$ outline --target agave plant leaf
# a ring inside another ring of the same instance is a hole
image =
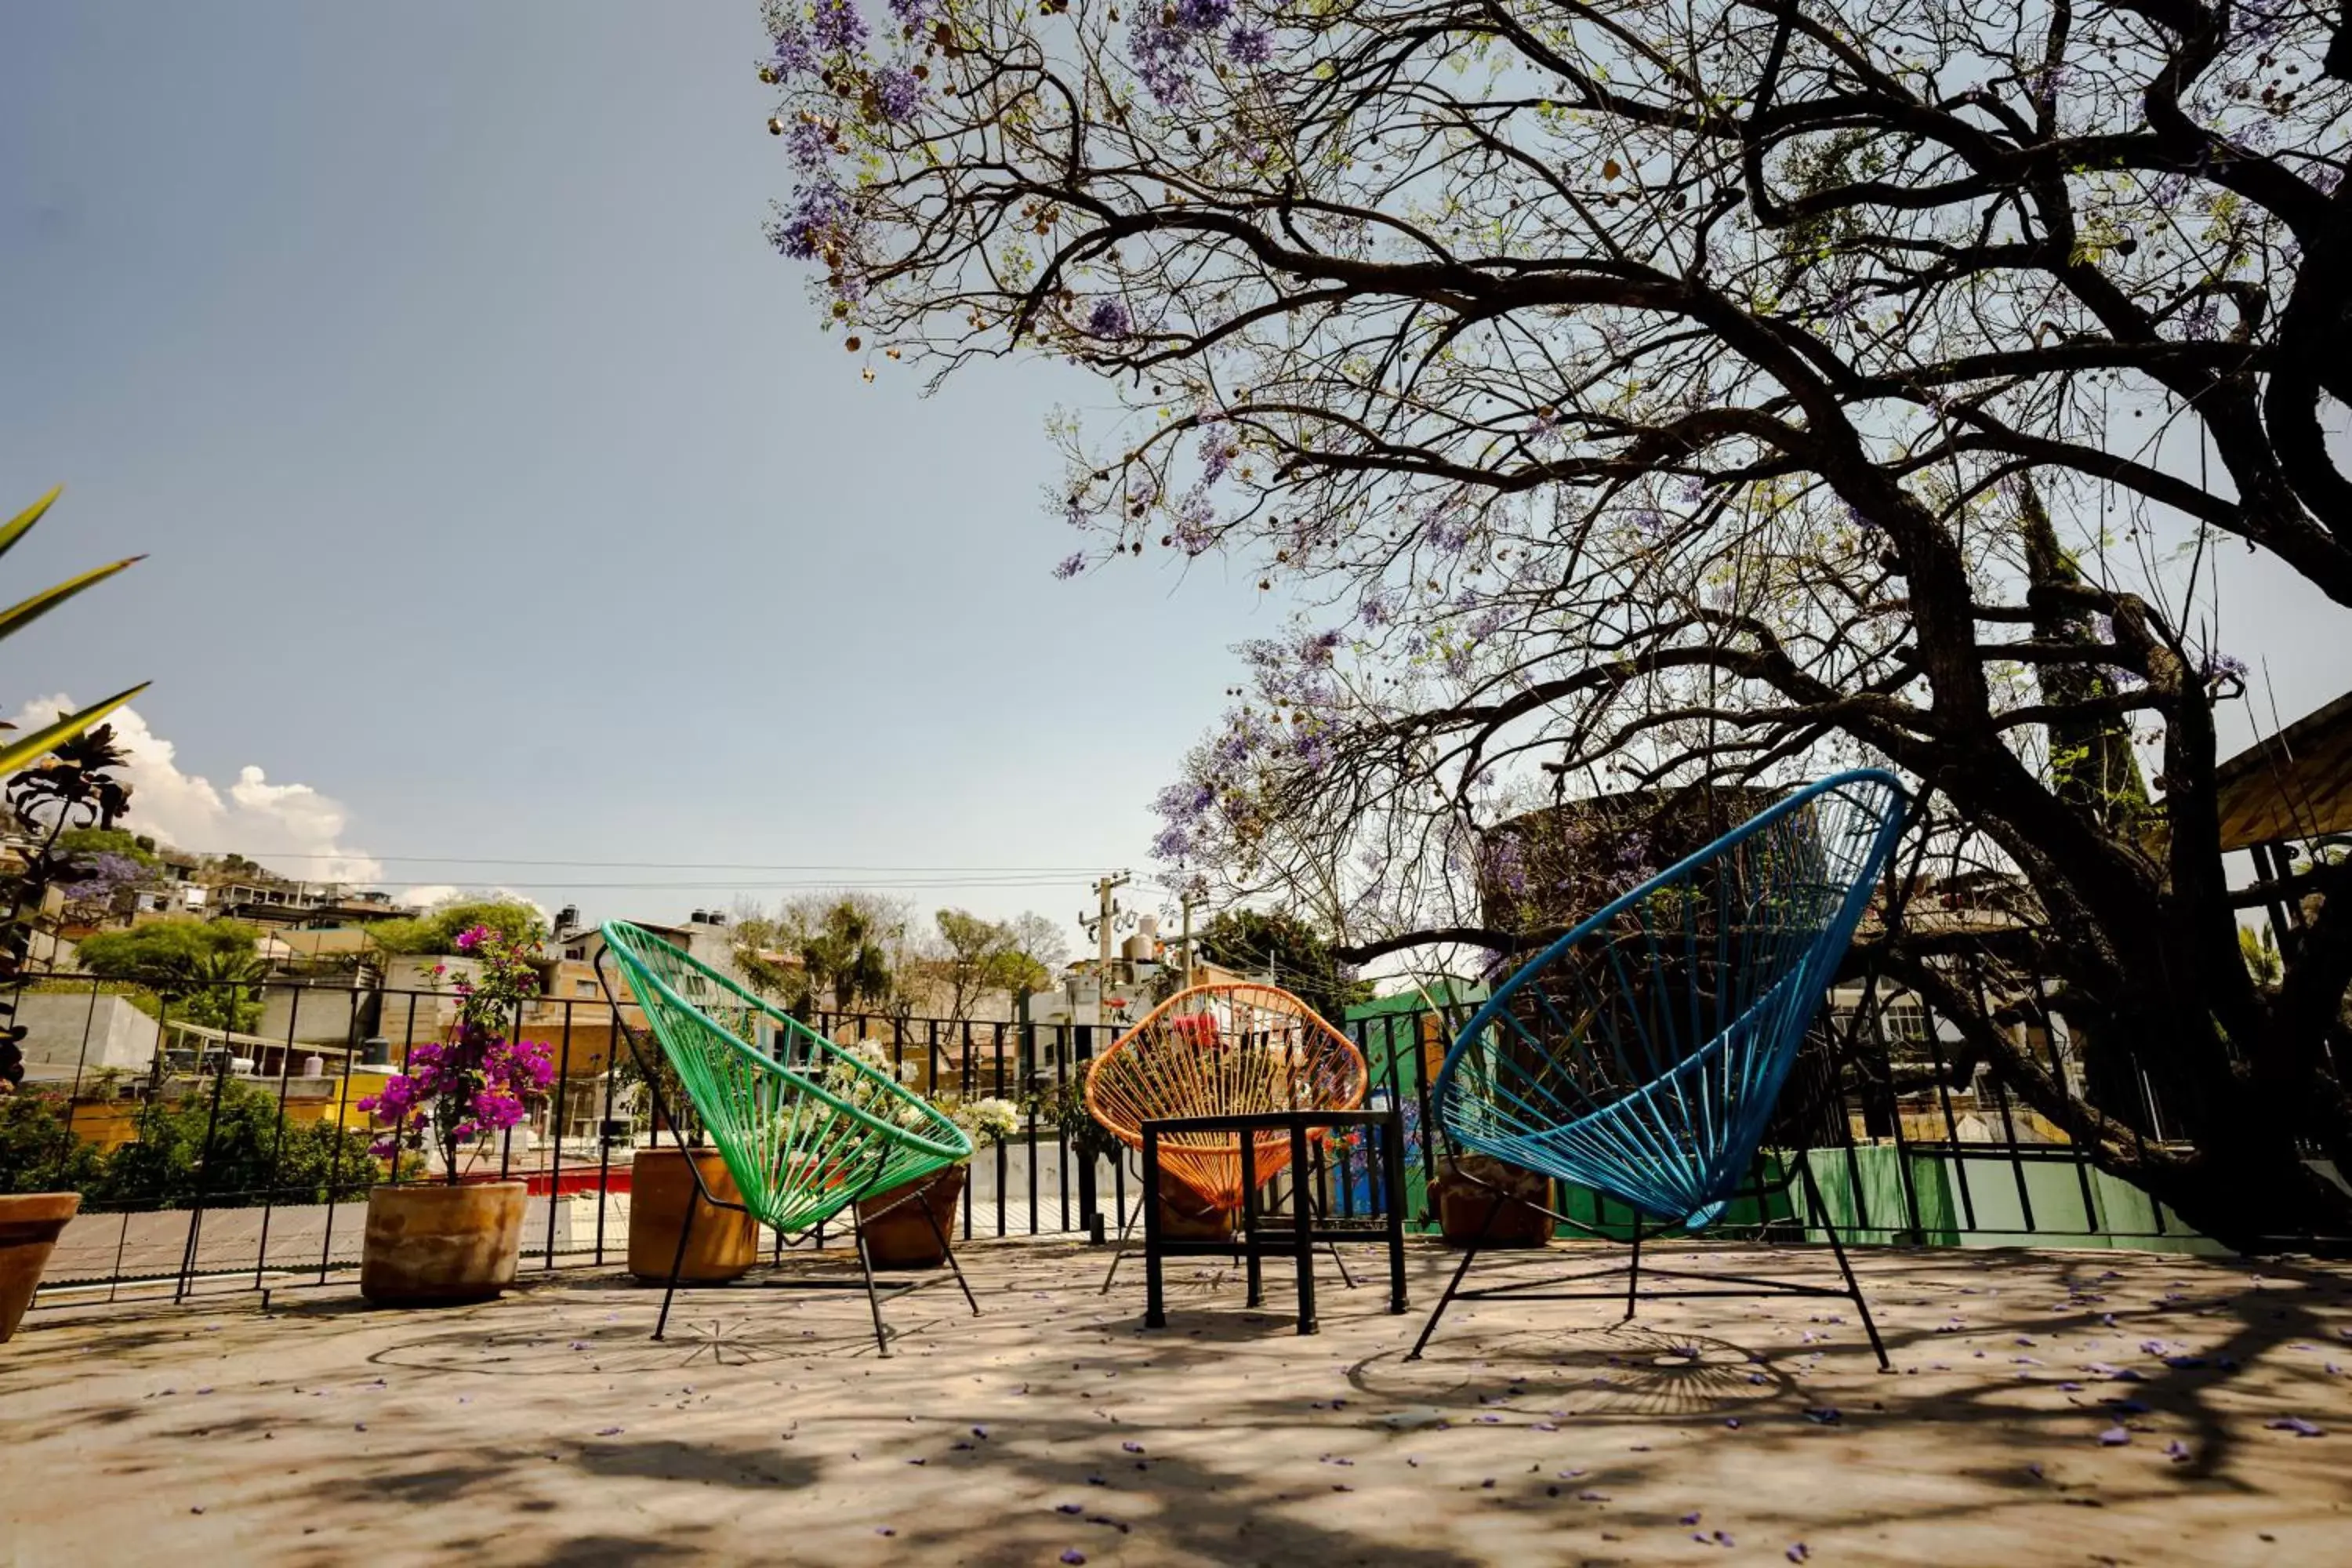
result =
[[[33,621],[83,591],[143,559],[144,555],[130,557],[87,572],[26,599],[0,613],[0,638],[22,629]]]
[[[152,682],[142,683],[60,719],[0,749],[0,774],[13,773],[41,757],[58,745],[86,730],[145,690]]]
[[[0,555],[4,553],[37,522],[62,492],[62,484],[53,488],[0,529]]]

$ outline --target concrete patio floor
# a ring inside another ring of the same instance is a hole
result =
[[[964,1249],[984,1315],[971,1320],[950,1286],[890,1305],[898,1354],[877,1359],[859,1298],[738,1287],[682,1297],[667,1343],[647,1341],[659,1296],[612,1274],[561,1274],[477,1309],[372,1310],[347,1289],[217,1297],[189,1305],[44,1306],[0,1356],[0,1561],[15,1568],[167,1562],[189,1564],[995,1563],[1579,1563],[1805,1561],[1819,1563],[2342,1563],[2352,1551],[2352,1271],[2301,1262],[2231,1263],[2118,1253],[1865,1252],[1860,1268],[1897,1367],[1880,1374],[1847,1302],[1795,1299],[1649,1304],[1631,1326],[1602,1302],[1457,1305],[1423,1363],[1402,1360],[1453,1257],[1433,1244],[1412,1249],[1412,1313],[1390,1317],[1378,1284],[1343,1291],[1324,1261],[1320,1336],[1294,1335],[1284,1275],[1270,1270],[1268,1309],[1247,1312],[1233,1272],[1192,1259],[1171,1269],[1171,1327],[1142,1332],[1140,1266],[1099,1298],[1100,1251],[1018,1241]],[[1825,1252],[1656,1247],[1647,1260],[1832,1281]],[[1541,1267],[1621,1265],[1622,1250],[1562,1247],[1479,1272],[1486,1282]]]

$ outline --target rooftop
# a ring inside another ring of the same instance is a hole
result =
[[[1649,1304],[1629,1327],[1601,1302],[1465,1303],[1450,1315],[1423,1363],[1402,1361],[1453,1254],[1417,1242],[1411,1252],[1414,1311],[1391,1318],[1376,1286],[1340,1290],[1324,1265],[1321,1335],[1297,1337],[1278,1270],[1265,1311],[1247,1311],[1230,1269],[1174,1264],[1168,1330],[1140,1331],[1141,1270],[1097,1296],[1104,1253],[1068,1243],[993,1243],[961,1249],[985,1315],[970,1319],[950,1287],[894,1303],[898,1354],[877,1360],[858,1299],[739,1287],[684,1296],[667,1343],[647,1340],[659,1294],[609,1273],[549,1273],[496,1304],[432,1312],[373,1310],[342,1289],[281,1294],[268,1315],[245,1293],[172,1307],[43,1304],[0,1358],[0,1395],[13,1429],[0,1526],[25,1562],[184,1560],[289,1564],[435,1561],[560,1565],[632,1563],[1347,1563],[1810,1562],[1822,1563],[2340,1561],[2352,1417],[2352,1270],[2300,1262],[2228,1262],[2125,1253],[1860,1252],[1856,1260],[1898,1369],[1882,1375],[1841,1304],[1792,1299]],[[1829,1269],[1812,1249],[1708,1247],[1711,1266],[1777,1276]],[[1622,1252],[1559,1245],[1544,1261],[1622,1267]],[[1698,1249],[1654,1247],[1647,1266]]]

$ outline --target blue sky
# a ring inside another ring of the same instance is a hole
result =
[[[765,42],[755,4],[415,4],[385,8],[242,0],[225,7],[126,4],[23,9],[0,56],[0,474],[16,505],[63,479],[60,509],[5,564],[16,592],[114,554],[150,551],[149,562],[9,645],[10,704],[44,692],[87,696],[155,677],[138,715],[174,752],[145,793],[150,820],[199,848],[367,850],[393,884],[499,880],[601,913],[673,914],[733,895],[717,889],[569,889],[562,882],[683,879],[651,871],[468,868],[392,858],[426,855],[812,866],[1144,867],[1151,795],[1221,705],[1233,642],[1276,622],[1254,585],[1212,563],[1180,580],[1144,564],[1066,584],[1048,575],[1073,539],[1038,499],[1056,466],[1042,430],[1050,405],[1089,400],[1090,385],[1044,365],[991,368],[926,401],[903,373],[870,386],[803,303],[800,271],[764,247],[760,224],[788,184],[753,68]],[[919,891],[924,901],[1073,914],[1078,888]],[[272,795],[297,781],[330,798]]]
[[[804,304],[800,272],[767,250],[759,226],[789,184],[753,68],[765,40],[752,0],[418,2],[393,8],[285,0],[200,6],[114,3],[17,8],[0,60],[0,502],[68,483],[60,510],[5,564],[16,593],[113,554],[150,551],[150,562],[8,645],[7,701],[158,681],[139,705],[141,821],[194,848],[373,855],[389,884],[501,883],[596,913],[665,917],[736,896],[725,884],[827,879],[824,874],[463,866],[414,857],[780,866],[1144,868],[1151,796],[1220,707],[1234,642],[1277,622],[1247,577],[1207,562],[1184,579],[1142,562],[1062,584],[1048,571],[1073,541],[1039,501],[1055,465],[1041,426],[1054,402],[1087,403],[1092,385],[1044,365],[991,367],[924,401],[902,372],[870,386]],[[2252,661],[2288,721],[2352,683],[2340,613],[2273,562],[2221,553],[2222,646]],[[1070,916],[1082,877],[1043,886],[909,889],[919,900]],[[2231,744],[2248,738],[2244,710],[2223,716]]]

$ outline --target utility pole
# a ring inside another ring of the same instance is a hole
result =
[[[1187,889],[1180,893],[1181,929],[1182,988],[1190,989],[1193,984],[1192,912],[1195,907],[1207,901],[1206,895]]]
[[[1126,872],[1115,876],[1108,875],[1098,879],[1094,886],[1098,900],[1098,913],[1094,924],[1098,942],[1097,999],[1097,1022],[1108,1024],[1105,1005],[1110,994],[1110,978],[1116,906],[1113,895],[1117,889],[1129,884],[1132,877]]]
[[[1112,993],[1110,971],[1115,920],[1118,910],[1112,895],[1132,879],[1128,873],[1104,876],[1094,884],[1099,906],[1093,925],[1098,946],[1097,1027],[1108,1031],[1111,1025],[1108,1005]],[[1105,1238],[1104,1224],[1098,1209],[1097,1160],[1089,1155],[1078,1157],[1078,1198],[1081,1221],[1094,1245],[1102,1245]],[[1093,1032],[1082,1025],[1074,1029],[1080,1060],[1073,1066],[1084,1073],[1096,1046]],[[1088,923],[1082,913],[1081,925]]]

